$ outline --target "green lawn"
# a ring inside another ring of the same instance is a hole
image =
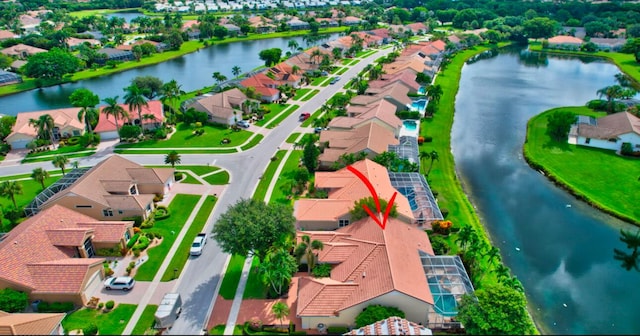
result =
[[[346,59],[341,59],[342,66],[343,65],[347,66],[351,63],[352,59],[348,58],[344,58]]]
[[[82,329],[88,326],[93,322],[98,326],[99,334],[102,335],[121,335],[134,312],[137,306],[132,304],[118,304],[113,310],[107,313],[103,313],[97,309],[88,309],[84,308],[67,315],[62,322],[62,324],[66,332],[74,330]]]
[[[34,158],[44,156],[52,155],[56,155],[72,153],[82,151],[95,151],[95,148],[87,148],[80,145],[69,146],[61,147],[55,150],[51,150],[40,152],[28,154],[25,157],[25,159]]]
[[[278,150],[275,155],[278,159],[274,161],[270,161],[253,195],[253,199],[264,201],[266,194],[268,186],[279,164],[283,157],[286,150]]]
[[[210,335],[224,335],[224,331],[226,327],[226,325],[218,325],[210,329],[209,334]],[[243,329],[242,331],[243,324],[236,324],[234,327],[233,335],[243,335]]]
[[[222,168],[214,166],[198,165],[176,165],[175,168],[177,170],[188,170],[199,176],[200,176],[213,172],[217,171],[221,169]],[[148,165],[144,167],[165,168],[171,167],[167,165]]]
[[[281,112],[290,105],[286,104],[268,103],[270,104],[262,104],[262,106],[266,106],[269,110],[270,112],[264,115],[262,120],[255,121],[255,125],[259,126],[263,126],[272,119],[274,118]]]
[[[343,68],[337,72],[337,75],[341,75],[348,71],[350,69],[348,68]]]
[[[308,88],[302,88],[300,89],[296,89],[296,93],[294,97],[291,99],[295,100],[299,100],[306,94],[312,90]]]
[[[309,94],[301,99],[303,101],[307,101],[314,97],[314,96],[320,92],[320,90],[314,89]]]
[[[319,110],[314,111],[310,117],[301,124],[302,127],[310,127],[316,119],[320,117],[321,113],[321,109],[317,109]]]
[[[318,77],[312,80],[311,85],[316,86],[318,86],[328,78],[327,76],[320,76],[322,77]]]
[[[225,299],[230,300],[234,299],[238,284],[240,280],[242,273],[243,266],[246,258],[244,256],[236,255],[232,255],[228,265],[223,279],[220,288],[219,294]]]
[[[179,183],[192,184],[203,184],[199,181],[188,172],[182,172],[183,174],[183,179],[179,181],[181,182]]]
[[[134,7],[133,9],[129,8],[131,9],[102,9],[86,10],[69,12],[69,15],[76,18],[82,18],[95,15],[102,15],[120,12],[137,12]]]
[[[216,203],[216,197],[212,196],[207,196],[196,216],[194,220],[180,244],[169,265],[162,277],[161,281],[170,281],[174,279],[174,270],[177,269],[177,276],[179,276],[189,256],[189,250],[192,243],[197,234],[200,233],[205,225],[208,218]]]
[[[270,202],[276,202],[284,204],[291,204],[293,199],[287,199],[288,194],[284,187],[289,180],[293,180],[294,173],[298,168],[298,164],[302,155],[302,150],[293,150],[290,154],[278,178],[270,199]]]
[[[602,116],[606,113],[592,111],[586,107],[563,107],[547,111],[530,119],[527,130],[527,140],[524,146],[524,152],[531,165],[537,169],[541,169],[551,178],[568,187],[577,197],[586,201],[605,211],[640,225],[640,206],[638,206],[638,195],[640,195],[640,185],[638,178],[640,159],[616,155],[614,151],[604,150],[582,146],[570,145],[566,141],[558,142],[546,135],[548,116],[555,111],[570,111],[577,114],[595,116]]]
[[[272,129],[276,127],[285,119],[293,113],[299,108],[299,107],[300,106],[295,104],[290,106],[286,111],[275,117],[272,121],[272,122],[267,125],[267,128]]]
[[[97,150],[93,149],[84,152],[80,152],[64,154],[69,159],[84,157],[90,156],[95,154]],[[55,157],[41,156],[40,157],[26,158],[21,161],[21,163],[26,163],[43,162],[52,161]]]
[[[132,332],[132,335],[144,335],[147,330],[152,329],[155,323],[155,313],[158,309],[158,305],[147,305],[144,310],[142,314]]]
[[[176,151],[180,154],[224,154],[235,153],[238,151],[234,148],[230,148],[228,149],[199,149],[195,150],[189,149],[177,149]],[[144,149],[140,150],[128,149],[115,149],[113,153],[120,154],[167,154],[173,151],[172,149]],[[245,149],[244,145],[242,148]]]
[[[258,268],[260,264],[258,258],[253,258],[251,268],[248,277],[246,286],[243,295],[243,299],[266,299],[267,295],[268,287],[265,286],[262,281],[261,276],[258,271]]]
[[[29,204],[35,197],[38,194],[43,191],[43,189],[40,183],[30,178],[26,180],[17,181],[22,187],[22,194],[15,195],[16,203],[18,208],[22,208]],[[0,197],[0,207],[5,208],[13,207],[13,203],[11,199],[4,197]],[[45,186],[47,187],[54,183],[62,177],[62,175],[50,177],[45,180]],[[2,180],[10,180],[22,177],[24,175],[16,175],[18,176],[7,177]],[[30,177],[30,173],[23,177]]]
[[[264,137],[262,134],[256,134],[254,138],[248,143],[240,147],[243,151],[246,150],[250,149],[254,147],[260,143]]]
[[[296,141],[296,140],[300,134],[301,133],[293,133],[286,139],[286,143],[294,144]]]
[[[163,239],[161,244],[147,251],[149,259],[145,262],[136,270],[135,277],[136,281],[152,281],[159,269],[166,255],[175,241],[177,236],[188,218],[192,210],[199,200],[200,196],[196,195],[191,195],[179,194],[174,197],[169,206],[170,217],[162,220],[157,220],[152,228],[144,230],[148,231],[160,233]]]
[[[172,135],[170,139],[164,140],[151,140],[143,142],[130,144],[122,144],[117,146],[117,149],[138,148],[196,148],[219,147],[235,147],[245,142],[250,137],[252,133],[244,130],[236,131],[224,127],[207,125],[203,126],[205,130],[204,135],[198,136],[193,134],[194,129],[181,122],[177,127],[177,131]],[[229,144],[221,144],[222,138],[228,138],[231,140]]]
[[[228,172],[227,171],[223,171],[204,177],[203,179],[208,183],[212,185],[224,185],[229,183],[229,179],[230,177]]]

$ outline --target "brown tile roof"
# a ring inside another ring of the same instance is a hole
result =
[[[227,119],[237,114],[236,110],[240,110],[242,103],[248,99],[244,93],[235,87],[234,89],[222,92],[206,97],[199,99],[186,107],[189,108],[194,108],[199,111],[206,112],[215,117]]]
[[[9,138],[17,134],[21,134],[33,137],[37,137],[37,129],[28,123],[32,119],[37,119],[43,115],[48,114],[53,118],[55,126],[59,127],[61,129],[69,127],[83,131],[85,126],[77,117],[80,108],[64,108],[62,109],[46,110],[42,111],[28,112],[22,112],[17,114],[16,118],[16,122],[12,129],[12,133],[7,137]]]
[[[309,54],[305,52],[301,52],[291,57],[284,62],[292,66],[296,65],[303,71],[308,71],[318,69],[319,65],[314,62],[311,58]]]
[[[390,37],[389,30],[386,28],[377,28],[379,29],[375,29],[368,31],[368,32],[374,35],[379,36],[383,38],[388,38]]]
[[[81,286],[90,266],[103,262],[101,258],[74,258],[74,248],[68,247],[72,243],[78,243],[82,246],[83,240],[78,240],[79,234],[91,233],[95,234],[94,241],[99,243],[103,236],[110,239],[105,242],[110,241],[113,228],[97,224],[93,218],[59,205],[55,205],[26,220],[8,233],[0,243],[0,278],[10,283],[14,283],[37,292],[78,293],[82,290]],[[130,227],[132,222],[109,222],[113,225],[119,223],[123,227]],[[61,232],[70,236],[69,241],[65,241],[60,236]]]
[[[95,39],[82,39],[71,37],[69,37],[66,41],[67,45],[71,47],[83,44],[86,42],[93,46],[101,45],[100,41],[99,41]]]
[[[124,236],[126,231],[133,226],[133,222],[109,221],[97,221],[99,222],[77,223],[76,225],[81,228],[85,228],[93,230],[94,233],[93,240],[97,242],[116,243],[120,241]]]
[[[640,134],[640,118],[639,118],[628,112],[619,112],[596,119],[597,125],[581,124],[578,125],[578,135],[589,138],[602,139],[608,139],[615,138],[623,134],[632,133]]]
[[[278,83],[264,74],[265,73],[259,73],[242,81],[241,81],[240,85],[244,87],[253,87],[257,88],[262,86],[267,87],[273,88],[277,87]]]
[[[347,244],[356,246],[347,257],[332,269],[330,278],[315,279],[307,277],[300,279],[297,313],[298,316],[328,316],[335,315],[345,309],[394,291],[399,292],[428,304],[434,303],[421,262],[419,251],[433,255],[432,247],[425,232],[394,218],[390,218],[385,229],[381,229],[373,219],[368,217],[329,233],[335,235],[327,240],[328,232],[300,231],[297,236],[308,235],[314,241],[319,233],[325,243],[325,249],[329,249],[336,243]],[[328,254],[319,255],[319,262],[328,262]]]
[[[411,69],[416,73],[420,73],[424,71],[426,67],[424,60],[417,58],[413,58],[407,59],[408,58],[402,59],[397,60],[392,63],[386,64],[383,65],[383,71],[388,74],[394,74],[400,71],[407,69]]]
[[[45,231],[52,245],[62,247],[73,247],[82,246],[87,234],[94,230],[88,230],[87,228],[73,227],[68,228],[58,228]]]
[[[410,93],[416,93],[419,89],[421,85],[415,80],[416,76],[414,72],[407,68],[406,70],[398,72],[394,74],[381,76],[378,80],[370,81],[367,90],[364,92],[366,93],[370,92],[375,93],[381,92],[388,88],[389,86],[398,82],[408,87]]]
[[[360,328],[352,330],[342,335],[432,335],[432,331],[429,329],[421,325],[399,317],[390,317],[388,318]]]
[[[330,129],[335,128],[355,128],[371,121],[377,119],[388,125],[391,128],[398,129],[402,126],[402,122],[396,115],[396,107],[391,103],[379,97],[377,97],[373,103],[366,105],[350,105],[347,109],[347,113],[352,117],[337,117],[331,120],[328,126]]]
[[[360,95],[356,96],[351,99],[350,103],[354,105],[367,105],[372,104],[380,100],[385,99],[392,99],[397,101],[404,105],[412,104],[412,99],[408,95],[411,89],[407,86],[400,82],[396,82],[387,86],[382,90],[378,92],[373,95]]]
[[[25,52],[29,55],[33,55],[34,54],[43,52],[47,52],[47,50],[23,44],[19,44],[0,50],[0,52],[6,55],[11,56],[18,56],[22,55],[23,52]]]
[[[158,184],[166,182],[172,175],[174,170],[173,168],[145,168],[118,155],[113,155],[102,161],[88,171],[68,188],[57,193],[41,206],[45,208],[54,204],[60,199],[68,195],[80,196],[93,201],[107,207],[124,210],[129,209],[142,209],[153,199],[153,195],[113,195],[108,192],[109,187],[106,188],[102,181],[118,181],[142,184]]]
[[[60,325],[66,314],[62,313],[21,313],[11,314],[0,311],[0,335],[50,335],[57,334],[56,328]]]
[[[16,36],[13,32],[6,30],[0,30],[0,40],[8,39],[13,38]]]
[[[142,124],[144,125],[148,125],[156,123],[161,123],[165,120],[164,115],[162,102],[158,100],[147,101],[148,106],[142,106],[141,115],[152,114],[155,118],[155,120],[145,119],[143,117]],[[113,116],[108,116],[102,112],[105,106],[101,106],[99,120],[93,132],[108,132],[116,130],[116,124]],[[139,118],[137,110],[131,111],[127,104],[118,104],[128,113],[128,118],[118,118],[118,126],[122,127],[125,122],[131,122],[131,121]]]
[[[397,145],[398,141],[393,132],[375,123],[369,123],[355,129],[338,131],[334,130],[328,130],[321,132],[320,143],[328,142],[329,145],[319,157],[320,161],[325,162],[334,162],[339,160],[340,156],[346,153],[358,153],[362,151],[367,150],[377,155],[387,150],[388,145]]]
[[[421,22],[417,22],[415,23],[407,24],[406,27],[415,33],[420,32],[418,31],[426,32],[428,31],[428,27],[423,23]]]

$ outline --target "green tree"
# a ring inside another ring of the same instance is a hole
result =
[[[30,119],[29,124],[35,127],[39,138],[42,139],[49,139],[53,142],[54,138],[53,134],[53,130],[55,126],[55,123],[52,117],[48,114],[43,114],[37,119]]]
[[[66,51],[58,48],[54,48],[47,52],[39,53],[30,56],[29,60],[23,69],[25,75],[29,77],[56,80],[60,80],[65,75],[77,71],[80,66],[80,59]]]
[[[607,112],[611,113],[615,112],[615,108],[614,103],[616,99],[626,99],[630,98],[634,96],[636,92],[633,88],[626,88],[620,85],[616,85],[608,86],[601,89],[597,91],[598,96],[601,97],[605,96],[607,101]]]
[[[310,174],[314,173],[316,168],[318,165],[318,160],[320,153],[320,149],[315,145],[316,140],[316,136],[310,136],[302,138],[303,144],[303,164],[307,169]]]
[[[113,117],[116,125],[116,130],[120,137],[119,129],[120,129],[119,125],[118,120],[121,119],[129,118],[128,112],[121,106],[117,103],[118,96],[113,97],[108,97],[103,100],[107,105],[102,108],[102,112],[108,117]]]
[[[267,49],[260,51],[259,56],[261,60],[265,61],[265,66],[270,67],[273,65],[277,64],[282,56],[282,50],[278,48],[269,48],[271,49]]]
[[[221,214],[213,229],[214,238],[220,245],[222,250],[227,253],[243,255],[255,255],[259,260],[263,260],[273,244],[281,240],[285,236],[295,234],[293,208],[280,204],[267,204],[262,201],[251,199],[241,199],[227,209],[225,213]]]
[[[219,26],[215,26],[213,30],[213,36],[214,36],[221,40],[225,38],[224,37],[228,35],[228,30],[226,27],[217,25]]]
[[[133,84],[123,90],[125,91],[124,101],[128,106],[130,111],[136,110],[138,114],[138,124],[139,122],[141,133],[142,131],[142,107],[148,107],[148,104],[143,92],[138,86]]]
[[[164,161],[165,164],[170,164],[174,169],[176,164],[180,164],[181,162],[181,157],[177,151],[173,150],[166,155]]]
[[[212,78],[216,81],[216,84],[220,84],[222,82],[227,80],[227,77],[220,73],[220,72],[217,71],[212,74]]]
[[[23,192],[22,185],[16,181],[5,181],[0,183],[0,195],[11,200],[13,204],[15,209],[17,209],[17,204],[15,198],[16,195],[21,195]]]
[[[163,84],[162,80],[157,77],[153,76],[137,76],[132,80],[131,84],[138,87],[142,92],[142,93],[146,99],[151,100],[162,94]]]
[[[577,116],[573,113],[569,111],[555,111],[549,115],[547,123],[547,132],[550,137],[557,141],[566,141],[571,127],[577,120]]]
[[[162,94],[161,101],[165,104],[169,106],[171,110],[175,113],[177,109],[176,102],[180,96],[185,94],[185,91],[182,90],[182,86],[178,84],[177,80],[171,80],[163,85],[162,90]]]
[[[274,316],[275,317],[279,320],[281,325],[283,325],[283,322],[284,318],[288,316],[290,312],[290,310],[286,303],[281,301],[277,301],[272,307],[272,312]]]
[[[50,176],[49,174],[45,169],[41,168],[34,168],[30,177],[41,184],[43,191],[46,187],[45,184],[45,180]]]
[[[5,69],[10,67],[11,63],[13,63],[13,59],[10,57],[6,55],[2,54],[0,54],[0,69]]]
[[[309,275],[311,273],[316,264],[318,255],[316,251],[323,250],[324,246],[323,241],[315,240],[311,241],[310,236],[304,234],[301,239],[302,241],[295,247],[294,254],[298,264],[304,256],[307,263]]]
[[[555,33],[557,29],[557,22],[551,19],[544,17],[536,17],[529,20],[526,20],[523,24],[523,28],[526,35],[530,38],[536,39],[541,38],[547,38],[552,37]]]
[[[85,124],[87,132],[93,132],[92,124],[97,123],[99,116],[98,112],[94,107],[99,104],[100,100],[99,96],[91,91],[85,88],[80,88],[75,90],[69,97],[70,102],[73,106],[81,108],[78,114],[78,120],[83,121]]]
[[[405,313],[396,307],[385,306],[379,305],[370,305],[365,308],[355,319],[356,327],[360,328],[373,323],[386,319],[390,317],[396,317],[405,318]]]
[[[523,293],[510,287],[500,284],[489,284],[481,289],[476,290],[477,299],[468,294],[464,295],[458,307],[458,313],[457,318],[465,327],[467,333],[473,335],[495,335],[499,334],[512,335],[526,335],[535,333],[535,328],[531,322],[526,307],[526,300]]]
[[[0,139],[5,139],[12,131],[13,126],[15,125],[17,117],[13,116],[3,116],[1,117],[0,118]]]
[[[24,311],[28,304],[28,297],[27,293],[19,291],[14,290],[10,288],[0,289],[0,310],[10,313],[19,313]]]
[[[288,47],[291,51],[291,53],[295,53],[300,47],[297,41],[292,39],[293,40],[289,40],[287,45]]]
[[[287,289],[293,275],[297,270],[297,264],[295,259],[284,247],[272,247],[260,264],[259,271],[263,276],[264,285],[270,285],[274,292],[278,295],[282,295],[285,290]]]
[[[62,155],[58,155],[53,158],[52,163],[54,166],[60,169],[61,169],[63,176],[65,175],[65,168],[67,164],[69,164],[70,161],[66,156]]]
[[[436,104],[439,103],[441,97],[443,93],[442,87],[438,84],[435,85],[430,85],[426,90],[426,97],[431,101],[435,102]]]
[[[429,154],[428,158],[431,160],[430,163],[429,167],[426,173],[427,179],[433,166],[434,161],[439,160],[439,156],[437,152],[434,150],[432,150]]]
[[[172,29],[170,33],[165,36],[164,42],[168,47],[171,50],[179,50],[184,41],[182,37],[182,35],[180,31],[176,29]]]
[[[364,209],[365,205],[374,215],[378,213],[375,201],[372,196],[360,199],[354,202],[354,207],[350,211],[351,217],[351,221],[354,222],[370,215]],[[380,208],[380,213],[384,214],[386,211],[388,205],[388,201],[382,198],[379,198]],[[394,202],[388,216],[396,218],[398,214],[397,209],[397,204]]]
[[[237,78],[241,73],[242,72],[240,67],[236,65],[232,67],[232,73],[235,78]]]

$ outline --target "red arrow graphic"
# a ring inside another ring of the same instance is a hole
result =
[[[355,175],[363,182],[370,192],[374,200],[376,207],[377,213],[380,213],[380,202],[376,190],[366,176],[359,171],[351,165],[346,167],[350,171]],[[395,191],[387,205],[382,221],[370,210],[366,204],[363,204],[363,208],[369,215],[383,230],[385,229],[389,214],[396,197],[397,193]]]

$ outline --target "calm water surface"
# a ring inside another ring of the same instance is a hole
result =
[[[614,83],[614,75],[620,71],[612,64],[591,60],[587,62],[575,58],[539,57],[521,57],[519,51],[509,51],[464,67],[456,103],[456,111],[452,134],[452,148],[458,172],[467,192],[478,211],[495,244],[501,249],[504,261],[524,285],[532,312],[543,333],[562,334],[640,334],[639,304],[640,292],[637,286],[640,280],[640,273],[624,271],[612,257],[614,247],[624,248],[618,237],[620,227],[631,228],[631,226],[595,210],[556,187],[543,176],[528,166],[521,156],[527,121],[533,116],[552,107],[583,105],[589,100],[597,98],[596,90]]]

